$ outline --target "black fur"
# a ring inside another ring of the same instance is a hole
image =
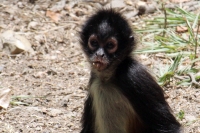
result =
[[[101,10],[96,13],[96,14],[89,18],[87,22],[83,25],[82,30],[80,34],[81,42],[83,49],[87,56],[91,56],[89,55],[93,52],[89,50],[87,44],[89,36],[93,34],[97,34],[98,38],[105,40],[110,37],[113,36],[117,38],[119,43],[119,47],[116,53],[115,54],[115,58],[120,58],[122,54],[122,52],[126,52],[127,55],[131,52],[133,51],[135,44],[133,36],[131,39],[130,37],[133,33],[132,34],[132,30],[128,25],[127,21],[118,13],[110,9],[111,10]],[[98,25],[100,25],[104,22],[108,24],[109,25],[103,28],[102,28]]]
[[[166,102],[164,97],[164,93],[161,87],[156,83],[152,77],[138,62],[133,59],[129,57],[127,57],[119,66],[116,72],[116,82],[121,89],[120,91],[127,97],[138,114],[144,123],[147,128],[145,133],[179,133],[180,131],[180,125],[173,115],[171,113],[170,107],[169,107],[167,102]]]
[[[80,34],[81,38],[81,44],[86,55],[88,58],[94,53],[88,47],[88,39],[92,34],[96,34],[101,40],[105,40],[113,35],[117,39],[119,44],[118,49],[114,54],[110,55],[108,53],[108,57],[110,61],[108,67],[105,71],[100,72],[100,74],[104,75],[111,70],[112,73],[108,80],[102,80],[102,82],[110,82],[114,83],[118,87],[120,91],[130,102],[133,108],[139,116],[143,124],[144,129],[138,133],[180,133],[181,127],[179,123],[172,114],[169,106],[164,97],[164,93],[162,89],[140,63],[139,63],[131,56],[131,52],[132,52],[135,46],[135,42],[133,37],[133,33],[131,28],[125,19],[118,13],[110,9],[108,10],[100,10],[87,21],[83,27]],[[87,99],[85,103],[84,111],[82,119],[82,128],[81,133],[95,133],[95,111],[92,107],[92,102],[93,100],[89,92]],[[102,78],[92,70],[89,84],[89,88],[93,81],[93,80],[97,78]],[[106,25],[100,26],[103,22]],[[133,130],[128,133],[135,133]]]

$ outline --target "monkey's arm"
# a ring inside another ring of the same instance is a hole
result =
[[[81,122],[82,120],[82,128],[81,133],[94,133],[93,129],[95,128],[93,127],[94,123],[92,109],[92,100],[90,96],[89,95],[86,101],[85,100],[84,110],[82,118]]]
[[[125,59],[118,68],[116,73],[117,81],[118,84],[120,88],[120,91],[128,98],[132,105],[134,109],[142,120],[147,127],[148,133],[180,133],[179,129],[180,125],[170,111],[170,108],[164,97],[164,93],[162,89],[156,82],[148,72],[136,61],[130,58]]]

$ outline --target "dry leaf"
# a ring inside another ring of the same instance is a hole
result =
[[[176,28],[176,32],[181,33],[187,32],[188,30],[188,28],[183,26],[177,26]]]
[[[7,50],[9,53],[14,54],[18,54],[24,51],[29,51],[27,52],[33,53],[33,50],[29,41],[24,37],[11,30],[7,30],[9,31],[6,31],[0,35],[0,40],[2,40],[3,44],[2,42],[4,50]]]
[[[133,5],[133,2],[130,0],[125,0],[125,3],[128,5]]]
[[[48,10],[46,12],[46,16],[51,18],[54,22],[58,22],[60,20],[61,14],[59,12],[55,12]]]
[[[0,108],[5,108],[6,109],[9,105],[10,101],[11,97],[10,99],[11,95],[11,89],[0,89]]]

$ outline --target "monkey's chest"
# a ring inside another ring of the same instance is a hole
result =
[[[98,133],[129,133],[131,129],[136,122],[136,114],[129,101],[119,90],[118,87],[111,83],[101,83],[101,82],[97,80],[92,83],[90,90],[90,93],[93,99],[93,109],[95,116],[95,128],[97,132]]]

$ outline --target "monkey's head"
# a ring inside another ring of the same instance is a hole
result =
[[[94,69],[101,71],[105,70],[109,68],[114,64],[123,60],[126,56],[130,55],[130,54],[133,49],[135,44],[133,34],[131,28],[126,20],[121,14],[116,12],[111,9],[107,9],[109,10],[100,10],[95,14],[89,18],[83,26],[80,35],[81,44],[85,53],[88,58],[90,63],[92,64]]]

